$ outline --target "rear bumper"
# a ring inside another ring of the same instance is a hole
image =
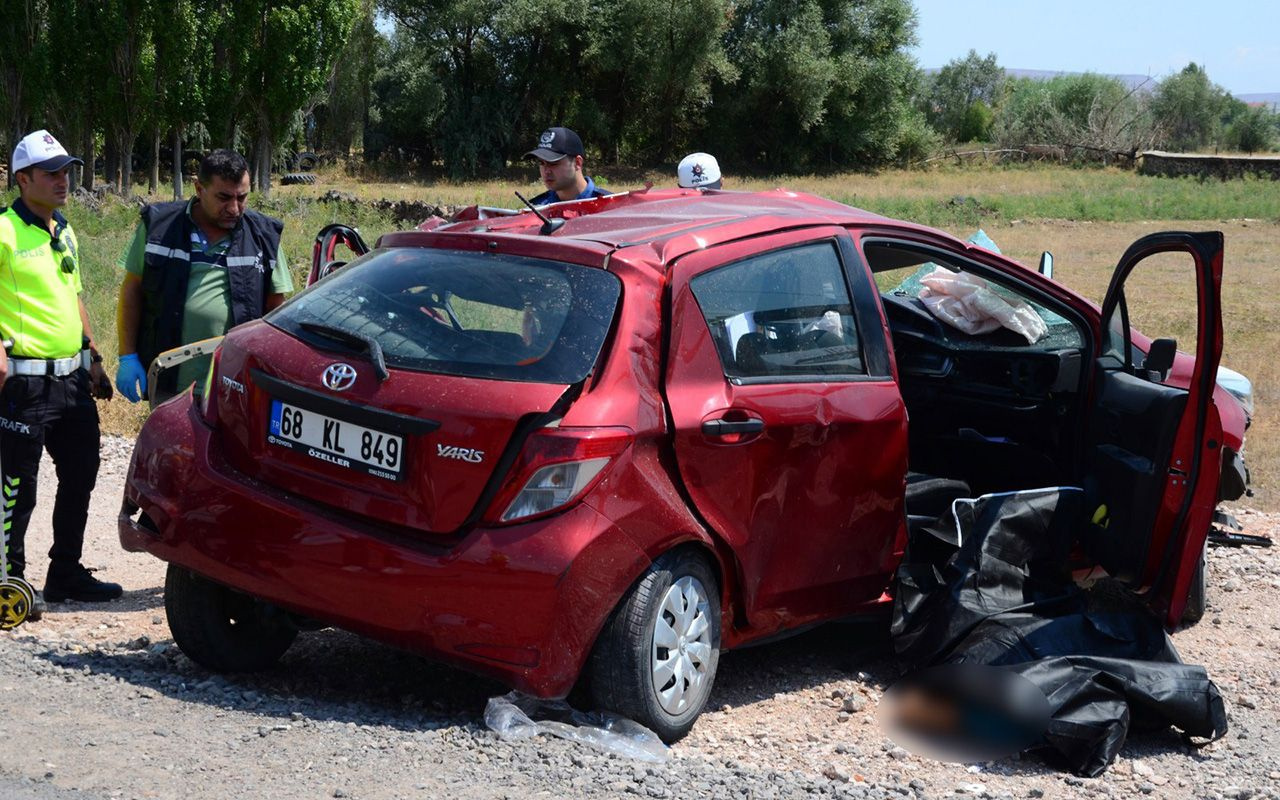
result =
[[[294,612],[491,676],[519,690],[547,698],[567,695],[607,615],[633,580],[650,563],[642,551],[616,525],[584,503],[554,518],[519,526],[473,530],[445,545],[402,532],[388,532],[268,488],[235,471],[220,458],[210,430],[197,418],[188,394],[156,409],[139,435],[128,477],[119,525],[120,544],[128,551],[144,551]],[[150,524],[139,523],[138,509],[145,513]]]

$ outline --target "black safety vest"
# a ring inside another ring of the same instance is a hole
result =
[[[147,205],[140,212],[147,235],[143,271],[141,280],[144,300],[136,350],[145,369],[160,352],[183,345],[181,334],[190,273],[190,252],[193,223],[187,212],[187,200]],[[230,245],[223,258],[228,274],[233,326],[261,317],[269,292],[283,225],[281,221],[247,209],[240,222],[232,232]]]

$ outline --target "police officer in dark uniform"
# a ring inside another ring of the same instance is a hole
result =
[[[536,206],[557,202],[606,196],[610,193],[597,187],[592,178],[584,174],[584,163],[585,151],[580,138],[573,130],[563,127],[547,128],[540,136],[537,147],[525,154],[538,160],[541,180],[548,190],[529,201]]]
[[[99,467],[99,421],[94,395],[109,399],[112,390],[93,339],[85,308],[79,296],[82,287],[77,236],[58,209],[67,201],[69,166],[82,161],[72,156],[44,129],[23,137],[12,154],[11,164],[21,195],[0,217],[0,334],[7,344],[0,356],[0,481],[3,490],[4,524],[10,538],[8,563],[11,575],[25,578],[25,533],[36,502],[38,469],[42,451],[48,449],[59,481],[53,511],[53,542],[44,589],[44,601],[107,601],[121,596],[121,585],[98,580],[80,563],[89,502]]]

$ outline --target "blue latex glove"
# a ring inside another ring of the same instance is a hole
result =
[[[139,401],[141,397],[145,397],[147,392],[147,378],[146,373],[136,353],[120,356],[115,382],[118,391],[128,400],[135,403]]]

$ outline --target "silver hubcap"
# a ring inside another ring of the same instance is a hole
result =
[[[660,706],[670,715],[678,715],[698,704],[710,687],[714,655],[706,592],[702,584],[694,578],[686,576],[674,583],[662,598],[653,637],[652,662],[653,683]]]

